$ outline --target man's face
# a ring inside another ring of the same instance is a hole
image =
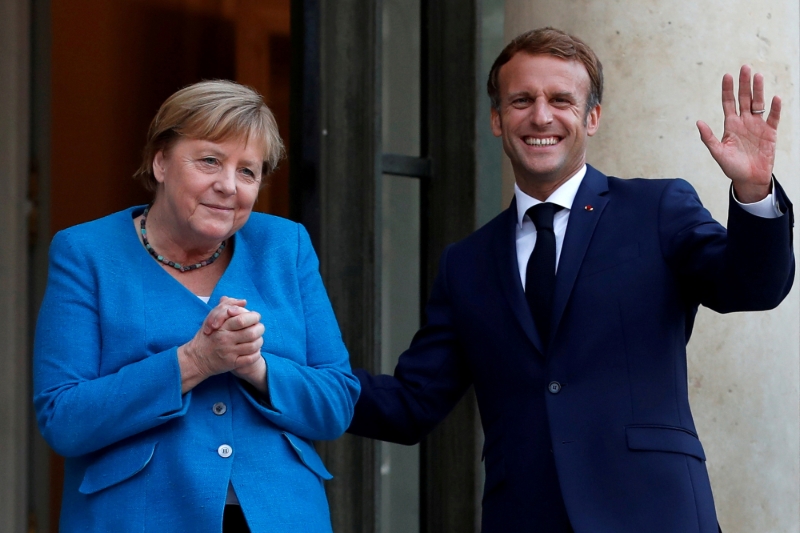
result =
[[[502,137],[504,149],[511,161],[517,183],[523,191],[535,197],[544,195],[544,199],[584,165],[587,138],[595,133],[599,127],[600,105],[586,113],[586,104],[590,86],[590,79],[584,66],[579,61],[569,61],[548,55],[534,55],[519,53],[500,68],[498,78],[500,109],[492,109],[492,129],[495,136]]]

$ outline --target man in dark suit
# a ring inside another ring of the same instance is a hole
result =
[[[515,199],[510,208],[464,240],[445,249],[426,311],[426,323],[399,361],[393,377],[356,371],[363,388],[349,432],[398,443],[416,443],[445,417],[470,385],[474,385],[485,436],[484,533],[717,533],[718,527],[702,446],[696,433],[688,402],[686,350],[699,304],[721,312],[768,309],[777,306],[790,290],[794,272],[791,204],[772,175],[780,102],[775,96],[766,115],[762,77],[741,67],[737,107],[732,76],[723,77],[724,136],[718,141],[705,123],[698,123],[701,138],[732,184],[727,230],[711,218],[688,183],[681,180],[624,180],[606,176],[584,163],[587,140],[599,129],[603,70],[593,51],[580,40],[552,28],[521,34],[502,51],[489,74],[493,133],[501,137],[516,179]]]

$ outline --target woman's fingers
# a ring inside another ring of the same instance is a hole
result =
[[[240,356],[236,358],[234,370],[240,370],[253,365],[257,364],[262,357],[260,351],[256,351],[256,352]]]
[[[217,305],[209,313],[204,321],[202,331],[207,335],[220,328],[229,317],[237,315],[247,311],[245,308],[247,304],[246,300],[231,298],[223,296]]]
[[[245,329],[260,323],[261,317],[259,313],[252,311],[247,311],[228,318],[224,323],[220,329],[227,331],[237,331]]]
[[[208,314],[201,328],[190,342],[181,348],[180,355],[183,375],[186,366],[186,373],[192,384],[183,387],[189,389],[208,377],[230,371],[238,375],[237,369],[242,369],[243,376],[255,372],[260,375],[260,351],[263,344],[263,336],[265,329],[259,313],[246,310],[246,300],[222,297],[219,303]]]

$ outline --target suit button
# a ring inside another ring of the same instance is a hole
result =
[[[233,452],[232,447],[226,444],[224,444],[218,447],[218,455],[223,458],[227,458],[231,456]]]
[[[221,402],[218,402],[213,405],[212,409],[214,413],[215,414],[219,416],[223,415],[227,412],[227,407],[225,403]]]
[[[562,387],[560,383],[556,381],[552,381],[548,386],[548,388],[549,392],[553,394],[557,394],[560,392],[561,388]]]

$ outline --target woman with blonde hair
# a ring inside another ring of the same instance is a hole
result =
[[[56,452],[66,457],[61,529],[65,531],[164,532],[317,532],[332,531],[323,480],[331,477],[316,452],[312,441],[337,438],[348,426],[359,389],[318,271],[318,261],[304,227],[287,220],[251,212],[261,186],[284,154],[273,115],[256,92],[230,81],[206,81],[184,88],[167,99],[152,122],[138,176],[155,195],[150,206],[137,206],[57,233],[51,245],[48,285],[37,324],[34,366],[34,401],[41,433]]]

